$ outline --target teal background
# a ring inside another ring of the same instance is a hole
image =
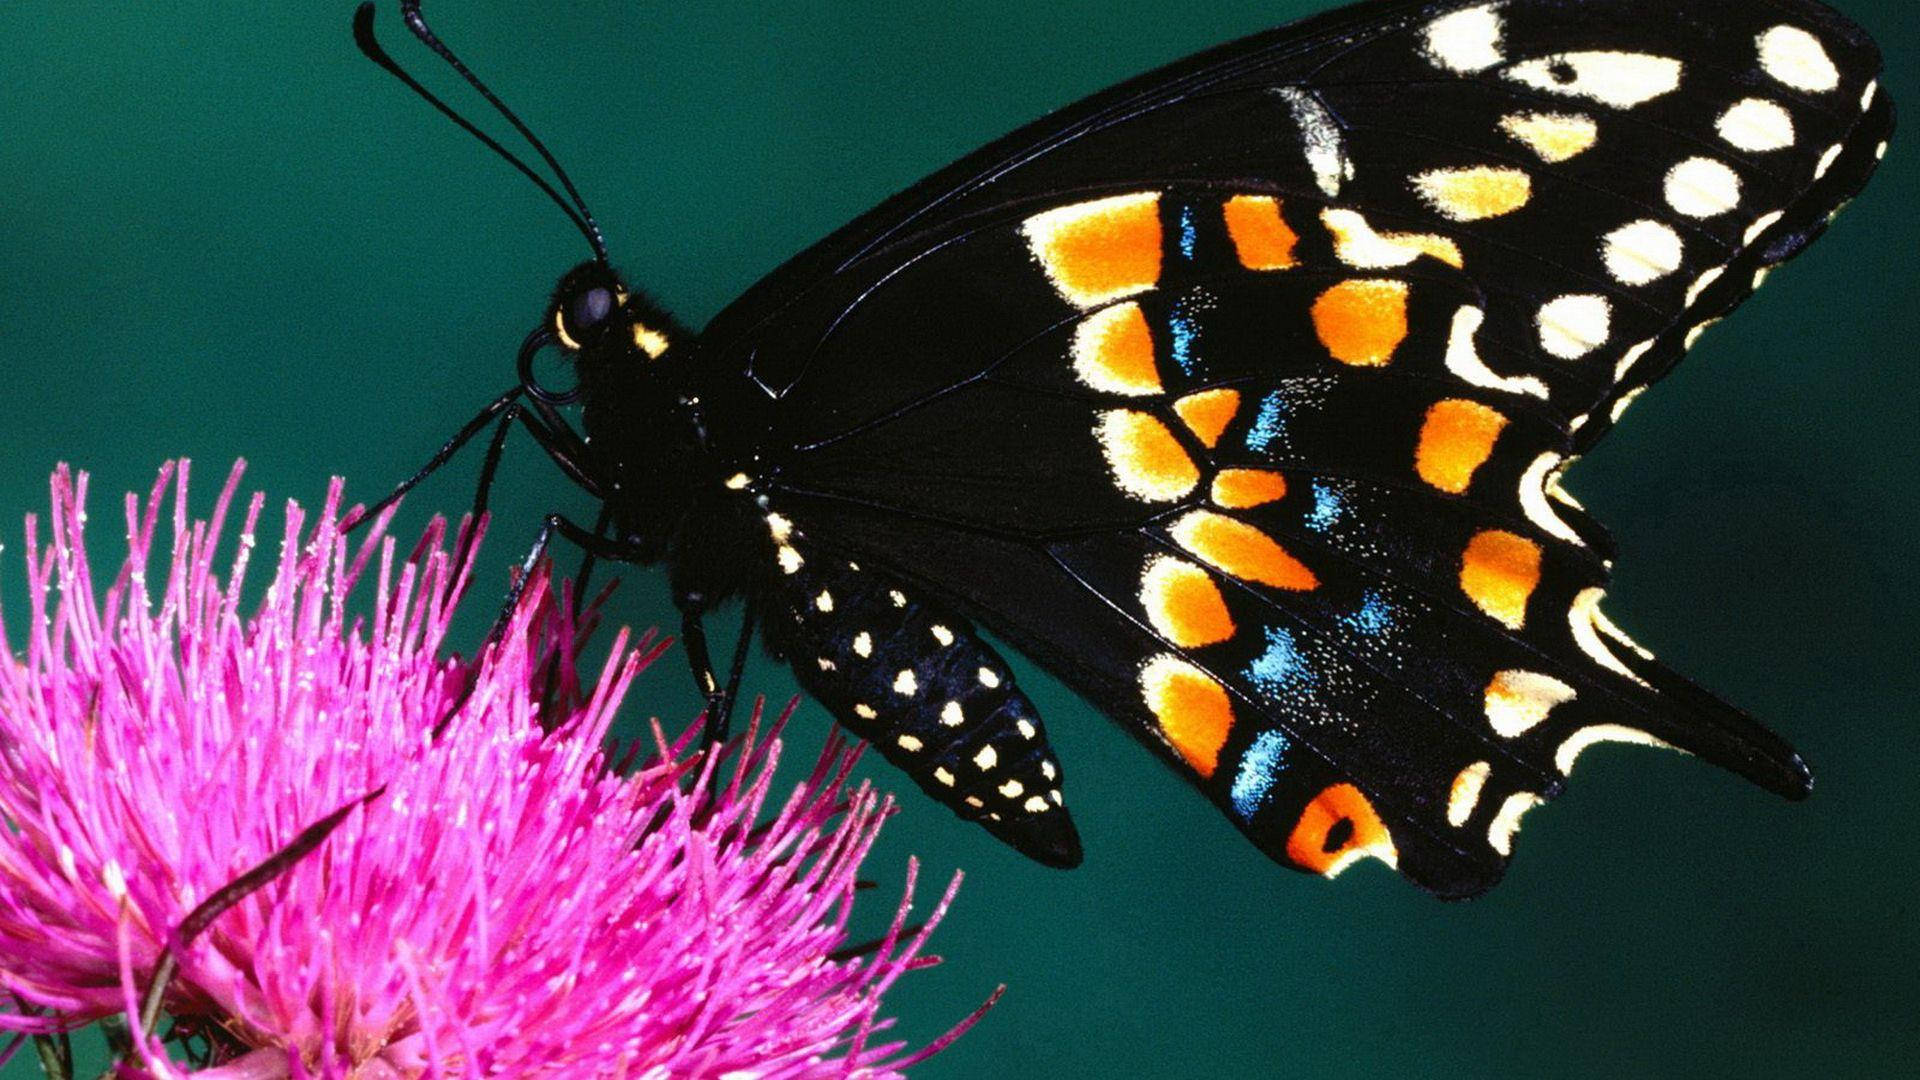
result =
[[[967,884],[935,943],[948,964],[908,978],[889,999],[908,1038],[928,1039],[1005,981],[1009,993],[982,1025],[919,1076],[1885,1076],[1911,1068],[1920,1047],[1915,665],[1915,345],[1916,155],[1899,138],[1878,180],[1830,234],[1724,325],[1571,476],[1570,488],[1613,528],[1623,551],[1609,609],[1637,638],[1797,741],[1820,775],[1814,799],[1790,806],[1695,761],[1626,748],[1593,751],[1568,796],[1529,819],[1508,881],[1480,902],[1441,905],[1370,864],[1331,884],[1275,868],[1134,744],[1030,664],[1014,664],[1055,731],[1089,857],[1070,875],[1030,866],[930,802],[911,796],[870,861],[876,922],[908,854],[924,858],[932,886],[963,866]],[[202,500],[230,458],[246,455],[253,485],[312,502],[335,472],[375,497],[512,377],[511,358],[558,274],[584,254],[578,237],[536,191],[358,56],[348,37],[349,2],[245,6],[10,4],[0,9],[0,395],[0,522],[11,545],[0,585],[18,599],[18,516],[45,505],[45,474],[62,459],[93,470],[98,511],[174,454],[199,462]],[[441,30],[550,142],[588,195],[626,272],[696,326],[779,261],[885,195],[1016,124],[1154,64],[1331,5],[1289,0],[978,0],[958,7],[861,0],[777,5],[443,3],[429,5]],[[541,512],[588,508],[528,443],[513,445],[469,640]],[[1884,84],[1903,103],[1920,103],[1920,21],[1908,0],[1850,0],[1891,58]],[[645,678],[634,717],[690,718],[696,706],[677,656]],[[401,531],[468,499],[477,454],[426,487],[409,505]],[[637,627],[670,621],[659,576],[632,571],[614,614]],[[795,765],[817,745],[826,717],[804,704],[792,732]],[[452,82],[400,37],[390,8],[382,24],[406,61],[438,88]],[[760,662],[748,685],[783,701],[791,677]]]

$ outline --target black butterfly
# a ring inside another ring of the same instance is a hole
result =
[[[1331,876],[1360,856],[1380,857],[1435,894],[1472,896],[1500,878],[1522,813],[1558,793],[1582,748],[1605,739],[1686,749],[1793,799],[1809,792],[1810,772],[1782,739],[1656,662],[1600,613],[1612,546],[1556,480],[1701,333],[1814,238],[1871,173],[1893,124],[1874,46],[1857,27],[1810,0],[1391,0],[1354,6],[1210,51],[1099,94],[990,145],[872,210],[768,276],[695,335],[621,281],[565,172],[489,93],[558,174],[572,204],[505,151],[576,219],[598,256],[567,274],[521,356],[521,382],[468,425],[428,470],[488,425],[521,423],[605,509],[598,529],[547,520],[598,556],[666,566],[697,672],[723,717],[725,692],[707,660],[701,615],[737,597],[812,695],[937,799],[1042,863],[1072,867],[1082,855],[1043,726],[976,622],[1051,670],[1177,768],[1276,861]],[[573,358],[578,388],[557,394],[534,378],[532,356],[551,343]],[[361,46],[397,73],[361,10]],[[415,35],[460,67],[407,2]],[[581,433],[559,411],[578,402]]]

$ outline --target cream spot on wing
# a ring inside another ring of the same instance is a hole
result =
[[[1755,220],[1748,228],[1743,235],[1743,243],[1751,245],[1768,229],[1783,218],[1783,211],[1776,210],[1768,213]]]
[[[1837,160],[1844,148],[1842,144],[1834,144],[1825,151],[1815,166],[1814,176],[1816,180],[1823,179]]]
[[[1702,273],[1689,288],[1685,298],[1685,305],[1691,307],[1695,302],[1724,275],[1725,266],[1712,268]]]
[[[1772,78],[1790,87],[1809,92],[1828,92],[1839,86],[1839,73],[1819,40],[1806,31],[1796,27],[1781,25],[1768,30],[1756,38],[1762,68]]]
[[[924,748],[924,743],[918,738],[910,734],[899,735],[896,741],[901,748],[910,752],[916,752]]]
[[[1612,651],[1602,639],[1596,621],[1599,616],[1598,604],[1605,594],[1603,589],[1595,587],[1579,592],[1569,610],[1569,625],[1575,642],[1583,652],[1601,666],[1644,685],[1645,681],[1631,671]]]
[[[1478,761],[1464,768],[1456,777],[1451,787],[1447,811],[1448,823],[1456,828],[1466,825],[1478,803],[1491,769],[1491,764],[1486,761]]]
[[[1029,812],[1037,813],[1050,810],[1051,806],[1044,797],[1036,795],[1027,799],[1022,808]]]
[[[1741,185],[1738,175],[1724,163],[1709,158],[1692,157],[1673,167],[1667,175],[1664,188],[1667,201],[1678,213],[1697,218],[1710,218],[1729,212],[1738,206],[1741,195]]]
[[[1761,98],[1747,98],[1728,108],[1718,119],[1715,127],[1722,139],[1738,149],[1750,152],[1768,152],[1788,148],[1794,144],[1795,130],[1791,116],[1785,108],[1773,101]]]
[[[1640,359],[1650,351],[1656,343],[1655,338],[1637,344],[1627,350],[1616,365],[1614,376],[1616,383],[1622,381],[1628,373]]]
[[[1684,254],[1683,243],[1677,232],[1665,223],[1644,218],[1619,228],[1604,236],[1602,247],[1604,261],[1610,274],[1621,283],[1629,285],[1645,285],[1672,274],[1681,266]]]
[[[994,768],[998,760],[997,753],[994,747],[990,744],[982,747],[973,757],[974,764],[982,771],[989,771]]]
[[[823,589],[814,600],[815,608],[824,613],[834,611],[834,601],[830,591]]]
[[[1051,760],[1043,760],[1041,764],[1041,771],[1044,778],[1051,781],[1057,778],[1058,772],[1057,768]]]
[[[953,645],[956,636],[947,626],[935,624],[930,627],[930,632],[937,642],[944,647]]]
[[[1570,775],[1579,755],[1592,745],[1602,742],[1621,742],[1666,749],[1677,749],[1670,744],[1638,729],[1616,724],[1601,724],[1582,728],[1564,740],[1556,752],[1555,759],[1556,766],[1563,775]]]
[[[1648,387],[1642,386],[1629,391],[1616,401],[1611,410],[1610,416],[1612,421],[1617,424],[1621,418],[1636,401],[1647,391]]]
[[[1488,835],[1489,843],[1502,857],[1511,855],[1513,838],[1517,832],[1523,815],[1541,802],[1539,796],[1528,792],[1518,792],[1508,796],[1490,825]]]
[[[1037,730],[1034,724],[1026,718],[1020,718],[1016,723],[1017,729],[1024,739],[1032,740],[1036,735]],[[1043,771],[1048,770],[1052,767],[1043,763]],[[1048,778],[1051,779],[1051,772],[1047,772]]]
[[[943,767],[937,767],[933,773],[934,778],[943,785],[951,787],[955,785],[955,778],[952,773]]]
[[[990,668],[982,666],[978,671],[977,676],[980,683],[989,688],[998,688],[1001,684],[1001,677]]]
[[[1547,499],[1546,480],[1563,461],[1561,454],[1547,451],[1535,458],[1523,475],[1519,488],[1519,501],[1528,520],[1543,531],[1562,540],[1582,546],[1587,546],[1577,532],[1558,516]]]
[[[1542,306],[1535,319],[1541,345],[1546,352],[1561,359],[1574,360],[1587,355],[1607,342],[1610,331],[1611,308],[1605,297],[1589,294],[1580,294],[1559,297]]]
[[[1449,14],[1433,20],[1426,26],[1422,51],[1428,60],[1437,66],[1462,75],[1479,72],[1504,61],[1501,45],[1502,23],[1497,4],[1490,3]]]
[[[863,703],[854,705],[854,710],[856,714],[863,719],[872,720],[878,717],[877,710],[866,704]]]
[[[1313,92],[1296,87],[1275,88],[1274,93],[1288,103],[1299,132],[1305,156],[1320,190],[1330,198],[1338,196],[1343,182],[1354,177],[1353,165],[1347,153],[1340,124]]]
[[[1024,793],[1024,785],[1017,779],[1010,779],[997,789],[1002,796],[1010,799],[1017,798]]]
[[[772,537],[776,543],[784,543],[790,539],[793,529],[792,522],[780,514],[774,513],[768,513],[765,519]]]
[[[907,606],[907,598],[900,590],[889,590],[889,597],[892,604],[897,608],[903,608]]]
[[[779,565],[784,573],[790,575],[797,573],[804,564],[803,558],[795,548],[789,545],[781,545],[777,551],[777,558]]]
[[[1506,215],[1524,207],[1531,197],[1531,179],[1525,171],[1509,167],[1470,167],[1427,171],[1413,176],[1410,181],[1416,192],[1437,214],[1457,222],[1477,221]]]
[[[1598,125],[1592,118],[1579,114],[1540,112],[1506,114],[1499,122],[1502,130],[1531,150],[1546,163],[1555,164],[1569,160],[1591,148],[1597,141]]]
[[[914,696],[919,688],[915,673],[910,669],[902,669],[897,675],[892,685],[895,692],[903,696]]]
[[[825,657],[821,657],[816,659],[820,670],[824,672],[831,672],[837,670],[837,665],[830,659]]]
[[[1322,222],[1335,242],[1335,256],[1348,266],[1363,269],[1385,269],[1405,266],[1424,254],[1458,268],[1465,264],[1457,243],[1448,238],[1433,234],[1399,233],[1380,233],[1357,211],[1346,209],[1325,209],[1321,215]]]
[[[870,658],[873,652],[873,642],[870,632],[862,631],[855,636],[852,646],[854,653],[863,658]]]
[[[1879,89],[1879,81],[1875,79],[1870,81],[1864,89],[1860,101],[1860,109],[1864,112],[1870,109],[1876,99]]]
[[[1484,320],[1484,311],[1478,307],[1463,306],[1456,311],[1451,327],[1448,348],[1445,359],[1448,370],[1463,381],[1474,386],[1547,399],[1549,394],[1546,384],[1537,378],[1526,376],[1503,376],[1488,368],[1478,354],[1475,337]]]
[[[1719,322],[1719,319],[1711,319],[1702,322],[1689,329],[1684,341],[1684,348],[1690,350],[1694,347],[1705,333]]]
[[[958,700],[949,700],[943,707],[940,715],[942,725],[950,727],[957,727],[962,725],[965,720],[963,707]]]
[[[1484,711],[1490,727],[1503,738],[1518,737],[1546,720],[1554,707],[1576,699],[1576,690],[1561,680],[1539,673],[1522,670],[1507,670],[1496,673],[1484,693]]]
[[[1507,79],[1553,94],[1589,99],[1618,109],[1630,109],[1674,91],[1679,85],[1682,67],[1678,60],[1651,54],[1610,51],[1583,51],[1557,54],[1512,65],[1503,72]]]

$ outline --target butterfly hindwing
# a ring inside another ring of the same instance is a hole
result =
[[[1801,249],[1869,174],[1892,122],[1871,46],[1857,30],[1811,2],[1505,2],[1364,5],[1215,51],[1099,96],[961,162],[801,256],[715,320],[707,347],[765,398],[739,415],[772,415],[783,445],[774,503],[813,534],[923,587],[1044,663],[1182,770],[1264,851],[1301,868],[1330,873],[1370,853],[1442,895],[1470,895],[1498,880],[1522,812],[1556,793],[1581,749],[1605,738],[1681,747],[1791,796],[1806,791],[1806,770],[1785,743],[1638,650],[1600,611],[1612,546],[1558,483],[1563,468],[1775,264]]]

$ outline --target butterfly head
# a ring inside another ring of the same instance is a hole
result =
[[[679,336],[671,330],[672,319],[645,296],[629,288],[611,268],[595,259],[572,268],[558,283],[548,314],[548,323],[558,344],[579,359],[651,361],[663,356]]]

